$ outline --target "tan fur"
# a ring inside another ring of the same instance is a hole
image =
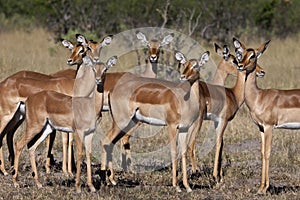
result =
[[[245,83],[245,101],[255,125],[256,124],[260,127],[261,135],[261,145],[262,167],[260,187],[259,188],[258,193],[266,193],[270,185],[269,178],[269,162],[271,151],[272,136],[273,128],[280,128],[277,126],[289,123],[298,123],[298,127],[294,127],[293,129],[299,129],[300,117],[300,89],[287,90],[267,89],[262,89],[258,88],[256,83],[255,68],[257,68],[257,59],[265,50],[269,42],[263,43],[256,51],[253,49],[247,49],[241,42],[234,38],[234,42],[242,45],[243,46],[239,49],[243,51],[242,58],[239,63],[239,69],[247,71],[249,74]],[[290,127],[284,127],[288,129]]]
[[[75,132],[76,136],[77,162],[76,187],[77,192],[81,192],[80,185],[80,172],[82,153],[82,145],[85,145],[87,160],[88,179],[87,181],[91,191],[96,191],[92,183],[91,172],[91,162],[90,158],[91,154],[91,142],[96,123],[97,115],[101,110],[102,104],[102,94],[95,92],[96,86],[96,75],[93,66],[84,62],[80,67],[77,74],[75,83],[80,83],[87,86],[83,91],[83,85],[75,84],[75,87],[79,86],[79,88],[74,88],[74,95],[73,97],[52,91],[43,91],[29,97],[26,102],[26,125],[27,123],[26,131],[20,140],[16,143],[16,154],[14,166],[15,171],[13,177],[14,185],[18,186],[17,180],[18,168],[18,162],[20,154],[23,148],[36,134],[40,132],[43,127],[48,126],[52,129],[56,129],[64,131],[69,130],[68,132]],[[40,137],[29,150],[30,152],[30,157],[35,181],[38,187],[42,186],[38,179],[34,153],[38,145],[42,142],[44,138]],[[102,72],[103,69],[99,68],[96,72]]]
[[[177,181],[176,172],[177,168],[176,149],[176,139],[178,141],[182,158],[183,183],[188,192],[192,191],[187,181],[186,160],[186,150],[188,145],[195,137],[195,135],[200,129],[204,111],[204,107],[199,107],[199,86],[198,79],[199,75],[197,70],[187,71],[184,72],[191,74],[185,74],[184,79],[194,81],[192,85],[188,82],[178,84],[166,81],[141,77],[137,77],[128,73],[123,76],[113,90],[110,97],[111,109],[113,120],[112,128],[106,133],[101,143],[102,152],[101,170],[105,170],[107,165],[111,172],[109,179],[114,185],[115,183],[112,165],[112,149],[114,144],[131,129],[137,125],[137,110],[142,115],[148,118],[154,118],[156,121],[163,122],[167,125],[171,147],[173,186],[180,191]],[[193,65],[188,61],[184,63],[186,68],[191,68]],[[180,129],[179,134],[177,129]],[[144,122],[142,119],[140,122]]]

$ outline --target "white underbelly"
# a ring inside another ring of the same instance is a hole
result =
[[[275,129],[300,129],[300,122],[289,122],[291,123],[286,123],[274,126]]]
[[[145,116],[141,114],[139,110],[137,110],[135,114],[135,118],[140,121],[148,124],[160,126],[165,126],[166,124],[167,123],[163,120],[155,118]]]

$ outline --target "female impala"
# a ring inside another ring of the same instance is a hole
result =
[[[245,101],[254,122],[259,128],[261,135],[261,145],[262,167],[260,187],[259,188],[258,193],[266,193],[269,187],[269,162],[271,151],[272,135],[273,129],[300,129],[300,89],[287,90],[267,89],[261,89],[257,87],[256,78],[254,71],[257,66],[257,60],[263,53],[267,47],[270,41],[268,41],[260,46],[256,51],[252,48],[248,48],[234,37],[233,42],[236,48],[237,57],[239,61],[238,69],[246,72],[245,87]]]
[[[237,79],[235,84],[233,88],[228,88],[221,86],[209,84],[201,81],[200,84],[203,89],[207,107],[206,112],[204,118],[206,120],[211,120],[215,122],[216,134],[217,135],[215,156],[213,176],[218,183],[221,179],[222,175],[221,163],[222,159],[223,138],[224,132],[228,123],[232,120],[240,107],[244,101],[244,87],[245,73],[237,73]],[[235,57],[229,51],[228,47],[225,45],[222,52],[220,47],[215,44],[215,49],[218,54],[223,56],[222,62],[227,60],[231,60],[231,67],[237,67],[237,61]],[[265,73],[262,68],[258,66],[256,70],[256,76],[263,77]],[[216,77],[225,77],[226,79],[225,73],[216,73]],[[193,148],[189,149],[193,151]],[[195,157],[193,160],[195,163]],[[213,80],[217,81],[216,79]]]
[[[222,50],[219,45],[215,44],[215,50],[218,55],[222,56],[222,59],[219,63],[211,83],[210,84],[200,81],[200,85],[203,91],[205,97],[206,105],[206,112],[204,116],[204,120],[211,120],[215,122],[216,132],[217,137],[216,146],[214,169],[213,176],[218,183],[221,179],[222,173],[221,166],[222,154],[223,142],[223,138],[224,132],[229,121],[233,119],[237,111],[244,101],[244,89],[241,85],[244,81],[244,74],[239,74],[235,85],[233,88],[227,88],[223,87],[226,78],[229,74],[236,75],[239,73],[236,68],[237,64],[237,61],[234,55],[231,54],[226,44]],[[196,156],[194,149],[195,141],[192,141],[193,144],[189,151],[192,163],[192,170],[194,173],[197,171]],[[122,139],[125,147],[127,148],[126,151],[127,163],[130,159],[129,138],[130,134],[126,134]],[[257,68],[257,76],[261,77],[264,75],[264,71],[260,68]]]
[[[102,66],[94,66],[91,59],[86,54],[87,48],[81,45],[77,45],[76,47],[83,57],[83,63],[78,70],[74,87],[73,97],[53,91],[43,91],[35,94],[27,98],[26,105],[26,131],[16,145],[16,153],[14,165],[13,178],[15,186],[18,186],[17,180],[19,156],[24,146],[27,144],[29,149],[31,163],[33,171],[33,176],[38,187],[42,187],[42,183],[39,183],[34,154],[37,147],[53,130],[57,130],[74,133],[76,134],[77,163],[76,186],[76,191],[80,193],[80,178],[82,151],[82,144],[84,144],[86,149],[88,182],[91,191],[94,193],[95,189],[92,183],[91,170],[91,159],[90,159],[92,147],[92,137],[96,127],[96,121],[101,111],[103,97],[103,93],[95,92],[96,88],[96,83],[104,81],[104,76],[107,69],[116,63],[116,58],[112,57],[107,63],[107,67],[103,69],[99,68]],[[75,56],[72,55],[68,62],[72,64],[77,61]],[[98,90],[103,92],[103,88]]]
[[[23,122],[25,114],[24,111],[24,101],[31,95],[44,90],[50,90],[57,91],[69,95],[73,95],[73,91],[74,79],[72,79],[61,77],[56,78],[41,74],[34,72],[24,71],[11,76],[0,83],[0,90],[2,94],[0,101],[0,133],[1,131],[0,140],[0,169],[4,174],[8,174],[7,173],[4,167],[4,162],[2,148],[2,140],[6,133],[10,133],[7,136],[8,144],[11,160],[11,165],[13,166],[14,157],[13,146],[13,136],[15,131],[22,122]],[[99,46],[104,46],[108,45],[107,38],[111,40],[111,36],[107,36],[102,41]],[[62,41],[62,43],[67,45],[66,48],[73,49],[74,45],[70,45],[70,42],[66,41]],[[70,70],[66,71],[63,71],[62,74],[67,74],[73,72]],[[82,59],[78,59],[77,65],[80,66],[82,62]],[[94,48],[88,53],[94,55]],[[66,167],[63,167],[64,172],[66,173]],[[47,171],[49,171],[49,167],[46,167]],[[59,72],[54,75],[59,75]]]
[[[112,151],[115,143],[139,122],[162,126],[167,126],[168,130],[171,148],[173,184],[177,191],[181,191],[177,182],[176,172],[177,168],[176,149],[176,143],[177,139],[180,148],[182,159],[183,183],[188,192],[192,191],[187,181],[186,160],[185,153],[190,140],[191,142],[201,127],[205,106],[204,97],[202,102],[199,106],[199,98],[201,98],[198,79],[199,79],[199,67],[203,66],[208,60],[209,52],[205,52],[201,57],[200,61],[194,60],[187,61],[183,54],[176,52],[176,58],[185,66],[181,76],[182,83],[175,83],[161,80],[139,77],[134,76],[128,73],[123,76],[118,82],[110,96],[110,105],[113,121],[112,127],[105,135],[101,142],[102,153],[101,170],[105,171],[107,163],[111,173],[109,177],[110,181],[115,184],[112,166]]]

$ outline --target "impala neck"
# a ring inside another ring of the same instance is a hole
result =
[[[158,63],[156,62],[153,63],[148,59],[146,64],[146,68],[142,75],[145,77],[152,78],[156,78],[157,76],[157,67]]]
[[[219,85],[224,86],[226,78],[227,78],[228,74],[228,73],[220,68],[220,64],[219,64],[216,71],[215,72],[213,79],[211,80],[211,84],[215,85]]]
[[[254,70],[245,77],[245,90],[244,92],[245,96],[245,100],[246,104],[251,112],[253,110],[255,109],[255,104],[256,100],[259,96],[260,89],[257,87],[256,76],[255,70]]]
[[[232,89],[233,92],[237,103],[238,105],[239,108],[243,103],[245,99],[245,92],[244,94],[245,86],[245,82],[246,74],[243,70],[242,72],[238,72],[237,77],[237,79],[235,85]]]

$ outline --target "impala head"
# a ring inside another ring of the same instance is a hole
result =
[[[215,52],[223,58],[219,64],[218,67],[219,68],[227,74],[236,75],[237,73],[237,69],[238,62],[235,56],[231,54],[230,55],[230,51],[227,45],[224,45],[223,48],[223,50],[218,44],[214,43],[215,48]]]
[[[76,34],[76,38],[78,43],[83,45],[84,46],[89,48],[90,50],[88,53],[90,57],[94,63],[99,63],[100,61],[100,52],[102,48],[102,47],[107,46],[110,44],[113,38],[113,36],[111,35],[109,35],[103,38],[101,42],[98,42],[91,40],[88,41],[85,37],[84,35],[80,34]]]
[[[136,34],[137,38],[141,41],[143,45],[147,46],[148,50],[149,48],[148,58],[151,63],[157,63],[158,61],[159,56],[161,47],[168,44],[173,40],[174,36],[174,34],[172,33],[164,37],[162,41],[154,40],[149,41],[143,33],[139,31],[137,31]]]
[[[183,53],[179,52],[175,52],[175,56],[176,60],[180,62],[181,65],[183,65],[183,68],[181,72],[179,73],[181,74],[180,79],[182,81],[186,81],[193,82],[198,79],[199,79],[199,76],[200,68],[204,66],[204,64],[209,60],[209,56],[210,54],[208,50],[201,55],[200,60],[194,59],[187,60]]]
[[[257,60],[264,52],[268,46],[268,45],[270,42],[270,40],[264,43],[258,48],[256,50],[251,48],[246,48],[244,44],[241,43],[238,39],[234,38],[233,37],[233,42],[236,49],[235,52],[236,52],[236,56],[238,60],[238,65],[237,69],[241,71],[246,71],[247,75],[255,70],[256,70],[256,74],[258,77],[262,77],[266,74],[265,73],[262,68],[258,65],[257,64]]]
[[[97,90],[99,93],[103,93],[104,91],[104,86],[105,76],[108,69],[114,66],[117,62],[117,56],[112,56],[112,57],[108,59],[106,63],[103,63],[101,62],[96,65],[95,64],[96,74],[96,78]]]
[[[76,46],[72,44],[73,43],[67,40],[62,40],[62,44],[67,48],[71,50],[71,52],[72,52],[70,57],[67,61],[67,64],[71,66],[72,65],[80,65],[83,63],[83,59],[86,55],[88,53],[86,52],[90,50],[89,48],[84,46],[81,44],[77,44]]]

